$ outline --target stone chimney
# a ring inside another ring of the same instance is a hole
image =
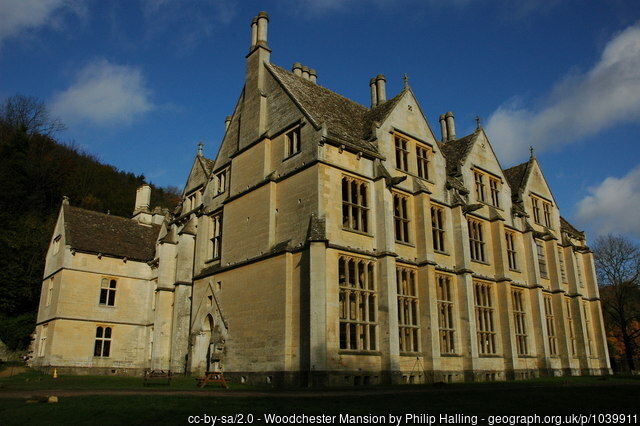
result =
[[[229,127],[230,123],[232,119],[232,116],[226,116],[225,121],[225,131],[227,131]]]
[[[309,68],[308,66],[303,66],[302,69],[302,77],[307,80],[309,80],[310,75]]]
[[[385,102],[386,102],[386,80],[384,75],[380,74],[379,73],[376,77],[377,100],[377,105],[379,105]]]
[[[151,188],[149,184],[144,184],[138,188],[136,192],[136,198],[135,202],[134,213],[138,211],[149,211],[151,194]]]
[[[260,12],[252,22],[251,27],[252,47],[246,58],[246,71],[245,88],[243,100],[243,118],[239,124],[239,135],[238,148],[241,149],[255,141],[267,131],[267,123],[266,80],[267,69],[265,65],[270,63],[270,51],[267,41],[267,28],[269,19],[266,12]],[[254,31],[255,33],[255,45],[254,42]]]
[[[450,111],[445,114],[446,123],[446,127],[448,138],[448,140],[455,140],[456,138],[455,126],[453,113]]]
[[[300,62],[297,62],[293,64],[292,71],[296,76],[302,76],[302,66]]]
[[[442,142],[446,142],[449,140],[448,139],[445,114],[441,114],[439,118],[439,120],[441,128],[441,140]]]
[[[371,108],[373,108],[378,105],[377,104],[377,93],[376,82],[376,78],[374,77],[375,78],[371,78],[370,82],[371,96]]]
[[[317,85],[317,73],[315,69],[310,69],[309,72],[309,79],[312,83],[316,83]]]

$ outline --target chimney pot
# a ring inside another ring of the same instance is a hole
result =
[[[445,114],[441,114],[443,115],[440,115],[439,120],[441,128],[441,138],[442,142],[447,142],[448,140],[447,130],[446,119]]]
[[[269,19],[267,12],[261,11],[256,18],[257,24],[257,42],[256,44],[261,46],[268,47],[267,40],[267,30]]]
[[[306,79],[307,80],[309,80],[310,74],[308,66],[303,66],[302,69],[302,77]]]
[[[251,49],[252,49],[256,46],[257,42],[257,17],[252,18],[251,27],[251,31],[252,29],[251,38]]]
[[[310,69],[309,72],[310,76],[309,78],[311,82],[316,83],[317,81],[317,73],[315,69]]]
[[[300,76],[302,76],[302,66],[300,62],[297,62],[293,64],[292,71],[295,75]]]
[[[374,77],[375,78],[371,78],[370,82],[371,96],[371,108],[377,106],[377,93],[376,82],[376,78]]]
[[[445,115],[447,131],[448,136],[448,140],[456,140],[456,136],[454,118],[453,112],[449,111]]]
[[[228,130],[230,123],[232,119],[232,116],[226,116],[225,121],[225,131]]]
[[[376,77],[377,99],[377,105],[379,105],[385,102],[386,102],[386,80],[384,75],[379,73]]]

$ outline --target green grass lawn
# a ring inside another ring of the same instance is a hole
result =
[[[246,396],[247,391],[267,389],[232,384],[231,390],[245,396],[216,396],[203,392],[193,395],[104,395],[61,397],[58,404],[26,403],[24,398],[2,398],[2,390],[30,390],[35,395],[46,395],[45,389],[145,389],[140,378],[76,376],[62,376],[56,379],[33,372],[28,373],[0,380],[0,425],[51,424],[187,424],[188,416],[229,416],[241,414],[253,416],[254,424],[265,424],[257,419],[268,413],[278,414],[335,415],[343,414],[362,415],[388,415],[458,413],[486,418],[491,415],[553,415],[607,413],[635,414],[639,410],[640,390],[640,377],[610,377],[605,379],[593,377],[549,378],[515,382],[473,383],[435,386],[427,385],[347,388],[352,391],[349,395],[339,394],[346,388],[330,390],[327,395],[318,396],[313,389],[293,389],[295,396],[290,396],[291,388],[284,397],[281,390],[268,390],[269,397]],[[196,389],[193,378],[176,378],[170,387],[153,385],[152,389]],[[211,385],[208,390],[221,389]],[[479,420],[478,424],[487,424]]]

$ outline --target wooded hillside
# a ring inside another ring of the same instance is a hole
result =
[[[30,335],[35,327],[35,320],[39,300],[45,256],[63,196],[69,197],[71,204],[88,209],[126,217],[131,217],[137,187],[146,181],[144,176],[120,171],[113,166],[102,164],[93,157],[72,146],[62,145],[50,136],[32,131],[26,126],[18,125],[0,117],[0,181],[4,185],[0,195],[0,287],[0,339],[12,350],[26,349],[30,341]],[[177,188],[154,188],[151,205],[172,208],[178,203],[179,193]]]

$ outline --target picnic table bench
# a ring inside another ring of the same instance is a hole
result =
[[[221,383],[224,387],[228,389],[228,383],[229,381],[225,379],[222,372],[205,372],[205,376],[196,378],[197,383],[200,388],[204,388],[207,384],[212,383]]]
[[[149,386],[152,381],[161,384],[170,385],[172,375],[171,370],[156,370],[146,369],[144,372],[144,386]]]

